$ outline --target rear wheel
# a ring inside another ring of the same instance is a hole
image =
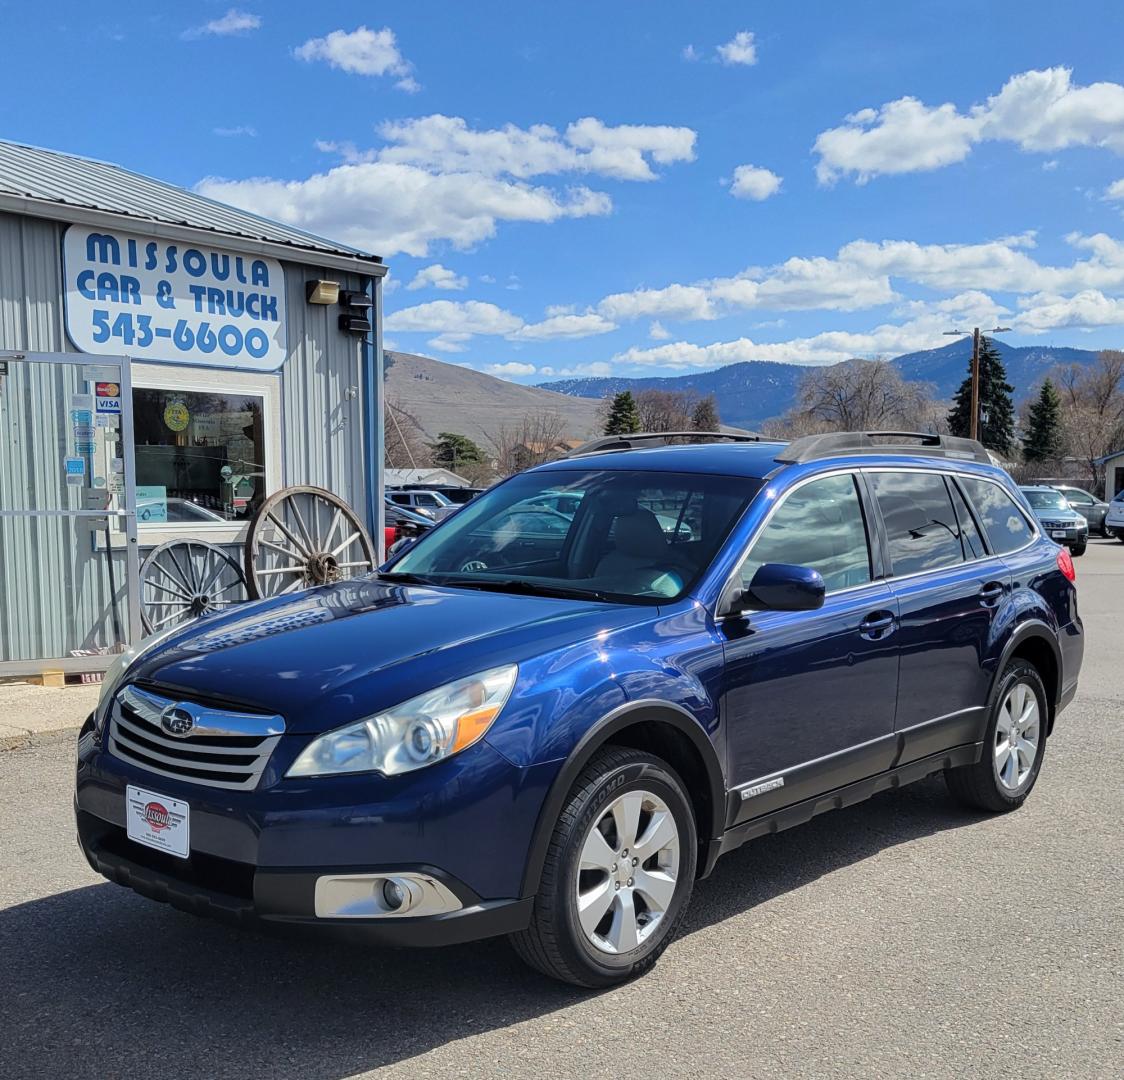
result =
[[[598,752],[579,776],[562,811],[551,840],[530,927],[512,936],[512,943],[523,960],[546,975],[579,986],[599,988],[623,982],[650,969],[671,940],[692,892],[697,858],[697,835],[692,808],[680,778],[665,761],[646,752],[612,747]]]
[[[960,801],[977,808],[997,812],[1013,810],[1022,805],[1037,779],[1045,752],[1048,712],[1045,688],[1037,669],[1025,660],[1014,660],[1007,666],[998,682],[993,698],[981,759],[978,763],[945,770],[944,775],[949,791]]]

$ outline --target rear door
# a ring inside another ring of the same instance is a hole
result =
[[[897,604],[889,585],[876,579],[863,489],[851,473],[838,473],[809,480],[786,494],[750,546],[739,572],[744,589],[762,564],[780,562],[812,567],[823,575],[828,592],[822,609],[807,612],[753,611],[721,623],[725,658],[724,712],[727,728],[730,786],[742,790],[733,821],[740,821],[886,769],[892,756],[898,667]]]
[[[890,586],[899,604],[901,657],[895,730],[908,736],[901,763],[978,738],[992,675],[986,666],[996,615],[1010,590],[1010,572],[1001,558],[987,550],[977,522],[953,476],[932,469],[899,470],[869,470],[866,476],[877,505],[891,574]]]

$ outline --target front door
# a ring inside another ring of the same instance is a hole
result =
[[[887,583],[874,580],[866,514],[854,476],[840,473],[809,480],[786,494],[753,543],[740,571],[744,589],[760,565],[780,562],[812,567],[823,575],[828,592],[822,609],[809,612],[754,611],[723,623],[726,681],[723,707],[727,732],[730,786],[742,794],[731,824],[888,768],[893,756],[893,732],[898,676],[897,602]]]

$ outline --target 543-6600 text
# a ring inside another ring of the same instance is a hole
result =
[[[263,330],[256,327],[244,332],[238,326],[230,324],[213,325],[207,320],[194,325],[186,319],[179,319],[174,327],[154,326],[151,315],[122,313],[111,319],[109,310],[96,309],[92,312],[93,342],[103,343],[113,338],[120,339],[124,345],[145,348],[158,338],[168,340],[177,351],[184,352],[196,349],[203,353],[211,353],[217,349],[227,356],[236,357],[244,352],[257,359],[264,357],[269,350],[269,338]]]

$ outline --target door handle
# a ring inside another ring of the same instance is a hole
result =
[[[1002,598],[1006,591],[1005,586],[1000,582],[989,582],[980,589],[978,596],[981,602],[985,606],[989,606],[993,605]]]
[[[892,612],[884,611],[876,611],[867,615],[859,626],[860,635],[869,640],[880,640],[889,635],[894,628],[895,618]]]

